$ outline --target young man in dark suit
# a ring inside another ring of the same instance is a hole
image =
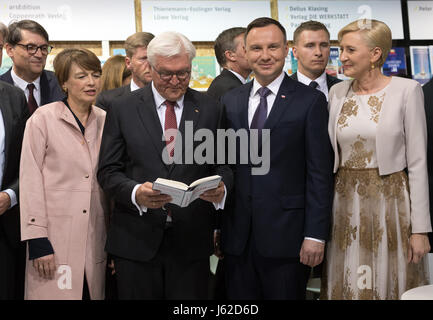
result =
[[[222,95],[232,89],[246,83],[246,80],[251,72],[251,69],[245,57],[244,38],[245,28],[236,27],[225,30],[219,35],[215,41],[214,49],[217,60],[219,64],[223,69],[220,74],[213,80],[207,92],[211,96],[219,100]]]
[[[430,213],[433,226],[433,79],[432,79],[423,86],[424,97],[425,101],[425,109],[427,126],[428,140],[427,152],[428,160],[429,189],[430,199]],[[433,234],[429,233],[430,244],[431,248],[431,252],[433,252]]]
[[[110,109],[112,101],[116,98],[127,94],[143,87],[151,81],[150,68],[147,57],[147,47],[150,41],[154,38],[153,34],[145,32],[137,32],[126,39],[125,44],[126,56],[125,58],[126,66],[131,72],[132,76],[131,83],[122,87],[102,92],[98,96],[95,105],[107,111]]]
[[[22,139],[26,121],[29,116],[26,99],[22,91],[4,82],[0,81],[0,145],[2,149],[0,151],[0,204],[0,300],[11,299],[23,299],[24,293],[25,244],[20,242],[20,229],[18,199],[19,195],[18,186],[19,167]],[[1,51],[8,30],[0,25],[0,65],[2,56]]]
[[[12,23],[9,27],[9,32],[5,46],[7,54],[12,58],[13,66],[6,73],[0,76],[0,80],[7,82],[18,87],[24,91],[27,100],[30,113],[31,115],[37,107],[56,101],[62,100],[64,95],[53,72],[44,70],[46,59],[52,48],[49,44],[49,37],[47,32],[41,25],[34,21],[30,20],[23,20]]]
[[[298,62],[298,71],[291,76],[294,80],[299,81],[304,84],[315,88],[323,93],[328,100],[328,92],[333,85],[341,81],[341,80],[335,77],[328,75],[325,70],[328,63],[330,52],[330,35],[325,25],[317,21],[308,21],[299,25],[295,31],[293,37],[294,46],[293,47],[293,53]]]
[[[248,164],[236,164],[234,171],[234,185],[235,203],[233,211],[224,213],[221,235],[226,269],[226,284],[229,299],[305,299],[306,284],[311,269],[322,261],[330,224],[333,187],[333,156],[327,128],[328,116],[326,99],[323,94],[288,77],[283,70],[284,64],[288,51],[285,29],[279,22],[270,18],[258,18],[248,25],[246,33],[246,56],[255,75],[254,81],[228,92],[222,99],[225,126],[236,130],[247,130],[250,135],[258,132],[264,143],[256,147],[256,139],[250,139],[250,152],[258,149],[266,163],[270,164],[267,174],[255,172],[256,166],[253,157],[249,158]],[[238,147],[237,160],[242,156]]]
[[[206,162],[200,165],[195,158],[189,163],[184,162],[185,156],[194,154],[194,150],[186,146],[192,143],[195,150],[200,141],[186,141],[189,134],[206,129],[216,137],[221,111],[220,105],[213,99],[188,87],[191,73],[191,62],[195,54],[195,48],[187,38],[176,32],[165,32],[156,37],[148,44],[148,57],[151,68],[152,82],[143,88],[114,100],[110,111],[107,116],[101,146],[98,174],[98,180],[101,186],[114,200],[115,204],[108,232],[106,250],[114,257],[119,299],[208,299],[209,258],[213,251],[213,223],[216,209],[223,208],[226,194],[231,193],[232,175],[229,167]],[[153,183],[157,178],[166,178],[189,184],[197,179],[216,174],[223,177],[218,187],[205,193],[187,207],[183,208],[170,204],[170,197],[152,189]],[[167,135],[177,132],[172,142]]]

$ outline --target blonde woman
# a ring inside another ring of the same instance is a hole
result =
[[[336,84],[330,91],[329,107],[330,111],[329,132],[335,155],[334,171],[336,175],[331,240],[328,244],[325,273],[321,293],[322,299],[399,299],[402,293],[411,288],[426,284],[426,277],[423,258],[430,248],[427,235],[432,230],[429,215],[426,145],[427,138],[423,96],[421,87],[416,81],[383,75],[381,70],[392,44],[391,30],[381,21],[364,19],[350,23],[339,32],[341,59],[345,75],[354,79]]]

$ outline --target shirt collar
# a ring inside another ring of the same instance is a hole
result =
[[[327,82],[326,75],[326,71],[324,71],[318,78],[314,79],[318,84],[318,89],[328,88],[327,87]],[[309,85],[313,80],[309,78],[300,72],[298,70],[297,73],[298,81],[306,85]]]
[[[139,89],[141,88],[135,83],[133,79],[131,79],[130,87],[131,91],[132,92]]]
[[[240,80],[242,84],[245,84],[246,83],[246,79],[241,76],[241,75],[234,71],[230,69],[226,69],[231,72]]]
[[[167,99],[161,96],[154,86],[154,84],[152,80],[151,87],[154,98],[155,104],[157,108],[158,109],[163,105]],[[176,101],[176,108],[179,107],[177,108],[183,109],[184,99],[184,94],[181,98]]]
[[[281,74],[268,85],[266,87],[270,90],[272,94],[276,95],[283,81],[285,74],[286,73],[282,71]],[[256,95],[258,90],[263,86],[260,84],[254,78],[253,85],[253,89],[251,93],[251,97],[252,96]]]
[[[14,84],[24,91],[27,89],[27,86],[29,83],[21,78],[15,73],[13,67],[11,71],[11,76],[13,80]],[[32,82],[35,86],[36,91],[40,91],[40,75],[36,80]]]

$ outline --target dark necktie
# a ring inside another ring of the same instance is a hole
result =
[[[315,81],[311,81],[309,85],[311,87],[315,89],[318,87],[318,83]]]
[[[168,130],[173,129],[177,129],[177,125],[176,116],[174,108],[176,104],[176,102],[166,100],[165,103],[166,107],[165,116],[165,122],[164,127],[166,140],[167,150],[171,159],[174,155],[175,140],[175,137],[172,132],[168,132]]]
[[[27,86],[28,91],[29,89],[28,106],[30,114],[31,115],[37,109],[38,105],[35,99],[33,91],[34,91],[35,87],[36,86],[32,83],[29,83]]]
[[[263,87],[258,90],[258,92],[260,96],[260,102],[256,110],[252,120],[250,128],[253,129],[258,129],[259,131],[259,135],[261,135],[261,131],[264,126],[267,116],[267,112],[268,108],[267,103],[267,96],[272,92],[267,87]]]

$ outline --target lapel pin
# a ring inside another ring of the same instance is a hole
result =
[[[281,95],[281,98],[285,99],[287,97],[285,95]]]
[[[197,109],[193,110],[197,113],[199,113],[199,110]]]

